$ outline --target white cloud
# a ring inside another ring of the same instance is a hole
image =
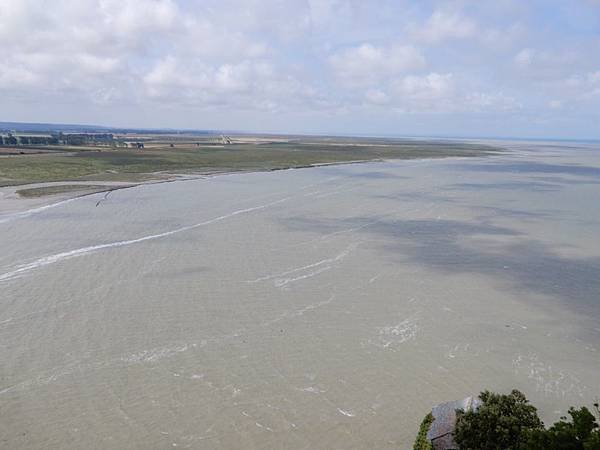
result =
[[[418,39],[428,43],[435,44],[452,39],[463,39],[473,37],[477,30],[477,25],[475,21],[457,11],[436,10],[423,25],[411,27],[412,34]]]
[[[597,71],[588,73],[587,76],[587,80],[592,84],[596,85],[600,85],[600,70]]]
[[[334,71],[336,77],[350,84],[359,84],[370,83],[400,74],[407,71],[422,68],[425,64],[425,59],[417,49],[410,45],[394,45],[387,47],[380,47],[365,43],[358,46],[342,50],[330,56],[329,61]]]
[[[93,104],[99,123],[124,111],[123,105],[141,112],[138,117],[160,127],[164,119],[156,105],[172,110],[170,126],[189,122],[190,110],[211,121],[217,112],[227,119],[226,111],[258,111],[251,118],[260,123],[263,112],[298,111],[306,118],[344,111],[349,116],[363,110],[390,114],[394,111],[444,113],[462,112],[507,114],[521,109],[559,115],[557,104],[571,114],[597,112],[600,93],[600,60],[597,50],[600,42],[586,21],[577,33],[568,31],[577,25],[577,15],[568,23],[517,0],[494,2],[383,0],[375,5],[355,0],[52,0],[0,0],[0,46],[3,56],[0,72],[0,116],[9,120],[17,109],[32,120],[79,120],[79,110]],[[582,13],[596,13],[591,0],[574,0]],[[53,116],[38,118],[38,111],[45,109]]]
[[[562,108],[563,106],[563,102],[559,100],[552,100],[548,102],[548,106],[549,108],[557,110]]]
[[[389,103],[390,99],[388,95],[384,92],[378,89],[369,89],[365,94],[365,98],[368,102],[373,104],[384,105]]]
[[[23,67],[3,67],[0,71],[0,88],[8,89],[20,87],[29,87],[40,86],[42,80],[39,76]]]
[[[467,95],[464,104],[466,109],[473,112],[507,112],[519,110],[523,107],[515,98],[501,93],[475,92]]]
[[[313,25],[320,26],[326,25],[349,9],[351,8],[346,0],[308,0],[311,21]]]
[[[81,99],[108,105],[113,101],[121,101],[124,95],[135,102],[181,88],[192,89],[213,89],[217,92],[237,92],[250,89],[247,80],[253,77],[246,72],[259,71],[260,65],[256,60],[269,54],[268,46],[256,38],[241,31],[229,30],[221,23],[208,21],[208,12],[200,8],[185,11],[173,0],[81,0],[77,2],[58,0],[49,8],[42,8],[36,0],[0,0],[0,47],[11,49],[0,68],[0,89],[20,90],[22,95],[39,88],[41,96],[62,95],[64,101],[83,95]],[[193,73],[185,70],[186,66],[201,69]]]
[[[520,51],[515,57],[515,62],[518,66],[522,67],[526,67],[530,65],[531,65],[535,52],[533,49],[525,48]]]
[[[600,70],[597,71],[573,75],[559,83],[552,83],[552,88],[559,90],[563,90],[569,93],[573,97],[587,97],[600,95]]]
[[[79,68],[88,74],[95,75],[104,75],[112,73],[118,69],[119,59],[112,57],[105,57],[84,53],[77,55],[77,61]]]
[[[509,50],[516,44],[524,40],[528,30],[520,23],[513,23],[505,27],[487,27],[484,29],[477,29],[477,40],[481,39],[482,42],[489,48],[493,50]]]
[[[269,46],[265,43],[257,40],[249,39],[244,33],[233,31],[229,32],[224,29],[204,20],[199,20],[189,26],[187,33],[181,40],[183,47],[182,51],[198,57],[207,57],[222,60],[236,61],[242,58],[258,58],[267,56],[269,53]]]
[[[319,101],[318,93],[310,86],[289,75],[280,73],[269,63],[262,61],[244,61],[237,64],[208,65],[201,63],[193,63],[173,57],[168,57],[156,64],[148,74],[143,77],[143,86],[148,97],[161,103],[182,103],[205,108],[210,106],[249,109],[285,110]]]
[[[147,0],[142,2],[135,0],[101,0],[98,4],[100,16],[103,20],[104,25],[120,35],[130,36],[146,32],[167,31],[181,25],[183,17],[180,13],[176,4],[171,0]]]
[[[450,94],[453,89],[453,75],[449,73],[444,74],[434,73],[423,76],[416,76],[412,75],[404,77],[395,83],[395,90],[400,96],[414,100],[434,100],[446,97]]]
[[[500,92],[480,91],[471,91],[468,80],[459,80],[451,73],[439,73],[433,72],[425,75],[406,75],[398,78],[391,83],[386,91],[379,89],[369,89],[365,94],[366,102],[371,105],[389,108],[406,113],[465,113],[504,112],[516,111],[522,108],[521,104],[513,97]]]
[[[573,67],[584,66],[589,63],[589,57],[581,53],[579,49],[573,48],[544,49],[530,48],[523,48],[515,55],[514,60],[515,65],[519,71],[519,75],[538,80],[554,80],[564,78],[567,74],[572,72]]]

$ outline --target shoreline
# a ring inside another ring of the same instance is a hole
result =
[[[355,164],[378,163],[392,161],[420,161],[479,158],[493,156],[489,154],[470,156],[448,156],[413,158],[380,158],[360,160],[329,162],[277,168],[228,170],[183,173],[163,173],[159,172],[143,174],[149,176],[157,176],[157,178],[140,181],[119,181],[69,180],[46,182],[40,182],[0,187],[0,224],[66,203],[80,198],[103,193],[107,195],[114,191],[133,188],[146,185],[158,184],[205,179],[221,176],[250,173],[265,173],[279,171],[307,169],[331,166]],[[27,197],[22,196],[17,192],[21,190],[49,187],[71,186],[82,185],[82,190],[73,190],[61,193]],[[101,186],[107,187],[105,189],[99,188]],[[88,185],[91,189],[85,189]],[[96,206],[100,205],[101,199]],[[165,178],[158,178],[161,175]]]

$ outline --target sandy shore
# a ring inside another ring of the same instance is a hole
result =
[[[96,181],[92,180],[78,181],[66,181],[34,183],[14,186],[0,187],[0,220],[6,219],[15,214],[19,215],[55,205],[77,198],[99,193],[131,188],[137,186],[182,181],[234,174],[312,168],[336,165],[359,164],[373,162],[381,162],[381,160],[355,160],[330,163],[320,163],[297,167],[291,167],[279,169],[259,170],[204,171],[185,174],[177,174],[155,173],[156,179],[135,182],[121,181]],[[81,190],[73,190],[66,192],[35,197],[24,197],[18,194],[21,190],[74,185],[81,185]]]
[[[71,182],[35,183],[26,185],[3,187],[0,188],[0,218],[13,214],[26,212],[32,209],[37,209],[78,197],[88,195],[95,193],[132,187],[141,184],[139,183],[107,182],[93,182],[94,188],[86,190],[85,186],[90,186],[91,182],[83,182],[73,181]],[[55,186],[63,186],[66,185],[82,185],[82,190],[50,195],[46,195],[38,197],[26,198],[19,195],[17,191],[25,189],[40,188]],[[97,186],[102,186],[106,189],[98,189]]]
[[[107,181],[67,181],[36,183],[14,186],[0,187],[0,219],[15,214],[25,213],[33,209],[37,209],[42,208],[73,199],[103,192],[108,192],[122,189],[126,189],[142,185],[155,184],[203,178],[210,175],[206,174],[188,175],[180,175],[172,174],[159,179],[137,182]],[[19,195],[18,191],[29,189],[44,188],[57,186],[73,186],[75,185],[81,185],[81,190],[74,190],[56,194],[44,195],[37,197],[24,197]]]

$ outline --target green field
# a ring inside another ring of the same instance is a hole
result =
[[[61,147],[45,147],[57,153],[11,155],[0,157],[0,186],[20,185],[38,182],[63,181],[142,181],[164,177],[170,174],[195,173],[212,173],[224,171],[245,171],[272,170],[315,165],[369,160],[392,159],[436,158],[454,156],[479,156],[496,152],[500,149],[485,145],[450,142],[376,139],[324,138],[308,138],[254,142],[241,139],[228,145],[219,145],[209,142],[185,142],[180,138],[170,143],[163,138],[155,141],[146,137],[145,149],[117,148],[68,148],[69,154]]]

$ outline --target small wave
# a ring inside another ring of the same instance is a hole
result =
[[[42,212],[71,202],[80,199],[78,198],[72,198],[64,200],[58,202],[39,207],[15,213],[8,214],[0,216],[0,224],[19,219],[28,217],[34,214]]]
[[[239,215],[267,208],[286,201],[292,197],[287,197],[269,203],[253,207],[242,209],[198,223],[157,234],[145,236],[138,238],[85,247],[40,258],[32,262],[18,266],[15,270],[0,274],[0,282],[10,280],[21,276],[30,271],[64,260],[92,253],[106,249],[126,246],[143,242],[162,238],[208,225]]]

